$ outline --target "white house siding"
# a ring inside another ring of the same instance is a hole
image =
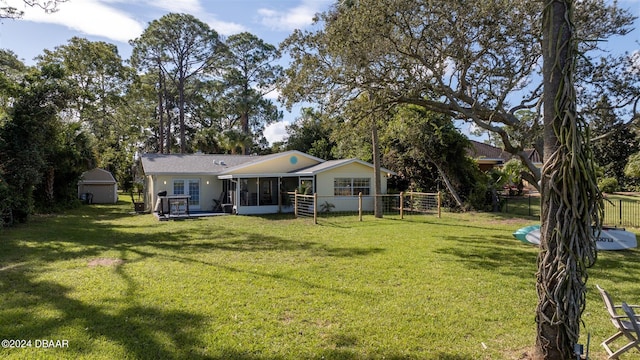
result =
[[[236,211],[237,209],[237,214],[242,215],[255,215],[274,214],[278,213],[279,209],[277,205],[264,205],[262,206],[237,206]]]
[[[238,214],[262,214],[288,211],[292,208],[279,207],[275,202],[264,200],[278,193],[280,187],[269,186],[270,191],[263,191],[260,179],[287,179],[285,191],[290,191],[299,186],[299,181],[313,180],[315,190],[321,198],[329,195],[330,202],[336,206],[335,211],[357,211],[357,196],[334,197],[334,179],[339,177],[348,178],[369,178],[370,193],[373,194],[373,169],[371,165],[355,159],[325,161],[297,151],[290,151],[284,153],[260,156],[207,155],[203,154],[179,155],[146,154],[141,157],[142,169],[147,175],[145,179],[146,194],[145,199],[147,210],[153,210],[157,201],[157,193],[164,191],[169,195],[174,195],[173,185],[175,179],[198,180],[200,185],[200,210],[211,211],[215,200],[219,199],[226,182],[238,186],[234,193],[234,204]],[[243,179],[256,182],[260,187],[244,189],[241,185]],[[367,208],[372,208],[373,200],[367,196],[362,203]],[[386,193],[386,176],[383,180],[383,193]],[[384,170],[385,177],[388,171]]]
[[[331,210],[336,212],[345,211],[358,211],[357,193],[354,197],[348,196],[334,196],[334,179],[339,178],[370,178],[370,196],[363,196],[363,210],[368,211],[373,211],[373,196],[375,189],[374,174],[372,168],[358,163],[351,163],[340,167],[322,172],[316,175],[316,188],[318,196],[318,207],[326,201],[336,206]],[[382,173],[381,183],[382,185],[382,194],[386,194],[387,184],[386,174]]]
[[[173,183],[175,179],[186,180],[198,180],[200,184],[200,193],[199,206],[191,210],[209,211],[213,210],[214,204],[214,199],[219,199],[222,189],[222,181],[213,176],[201,175],[191,175],[185,174],[183,175],[164,175],[150,176],[148,177],[150,186],[148,186],[149,191],[148,196],[151,201],[148,203],[151,207],[150,211],[154,210],[157,199],[157,195],[159,192],[166,191],[168,195],[173,195]]]

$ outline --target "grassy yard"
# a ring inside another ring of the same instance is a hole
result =
[[[0,231],[0,339],[32,340],[31,347],[0,350],[3,359],[353,359],[519,359],[535,342],[535,281],[537,248],[525,245],[512,238],[512,231],[536,221],[507,218],[489,214],[443,214],[441,220],[433,216],[411,216],[404,220],[366,218],[362,223],[349,216],[324,219],[317,225],[287,217],[222,216],[182,221],[159,222],[151,215],[132,215],[132,204],[124,201],[114,206],[88,205],[63,215],[40,217],[26,225]],[[599,284],[609,291],[616,301],[640,302],[640,250],[602,253],[590,274],[584,336],[591,334],[591,359],[605,358],[599,343],[614,332],[594,285]],[[42,348],[43,340],[68,340],[68,348]],[[625,359],[640,359],[640,352],[633,349]]]

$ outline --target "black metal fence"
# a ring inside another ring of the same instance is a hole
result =
[[[615,199],[611,200],[605,200],[603,225],[616,226],[640,227],[640,201],[625,199]],[[501,200],[501,212],[520,216],[531,217],[540,217],[540,197],[537,195],[529,195],[514,197],[503,197]]]
[[[501,212],[507,213],[515,215],[523,216],[540,217],[540,197],[536,195],[526,195],[524,196],[506,196],[501,198]]]
[[[613,200],[609,200],[605,201],[604,218],[603,223],[606,225],[627,226],[632,227],[640,227],[640,201],[629,200],[625,199],[617,199]]]

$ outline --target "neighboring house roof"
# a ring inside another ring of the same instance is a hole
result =
[[[468,150],[469,156],[477,160],[491,160],[502,163],[506,162],[512,158],[512,155],[500,148],[487,144],[472,140],[471,139],[472,147]]]
[[[504,163],[515,157],[509,153],[500,148],[487,144],[472,140],[470,140],[472,144],[472,148],[468,150],[468,155],[476,160],[482,160],[490,162]],[[534,149],[525,149],[524,151],[529,159],[535,164],[541,164],[542,160],[538,152]]]
[[[528,158],[535,164],[542,164],[543,161],[542,160],[538,152],[534,149],[527,149],[524,151],[528,154]]]
[[[294,173],[304,175],[304,174],[313,175],[332,169],[333,169],[350,164],[357,163],[369,167],[373,168],[373,165],[367,162],[357,159],[353,158],[349,159],[334,160],[326,161],[320,164],[303,169],[295,171]],[[390,170],[383,168],[380,169],[380,170],[394,176],[396,173]]]

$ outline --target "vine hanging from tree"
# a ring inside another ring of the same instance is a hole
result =
[[[587,269],[595,263],[597,256],[595,240],[603,218],[603,198],[597,186],[595,165],[589,143],[589,135],[587,123],[578,115],[576,107],[576,92],[574,86],[575,62],[577,49],[572,20],[572,0],[547,0],[544,5],[543,18],[545,57],[545,135],[545,159],[542,171],[542,241],[538,259],[537,290],[539,299],[536,320],[538,325],[537,350],[542,359],[559,359],[573,356],[574,344],[578,343],[581,315],[585,308],[586,296]]]

